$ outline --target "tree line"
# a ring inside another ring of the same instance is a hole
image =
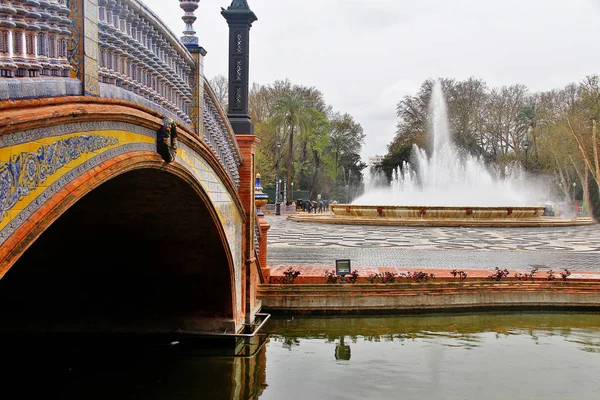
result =
[[[296,190],[307,190],[311,199],[316,199],[319,193],[323,199],[346,201],[348,193],[355,193],[362,188],[362,170],[367,166],[361,161],[360,153],[365,137],[362,126],[349,114],[336,111],[325,102],[323,94],[317,88],[293,84],[288,80],[279,80],[267,85],[254,83],[249,92],[249,113],[255,128],[255,134],[261,140],[257,147],[255,163],[257,172],[261,174],[263,186],[268,187],[274,185],[277,166],[279,165],[279,177],[287,182],[287,199],[292,200],[292,181]],[[211,87],[226,111],[227,108],[228,90],[227,79],[221,75],[210,80]]]
[[[549,182],[568,202],[581,201],[593,210],[597,218],[600,213],[600,146],[597,133],[597,122],[600,117],[600,76],[592,75],[584,78],[581,82],[568,84],[564,88],[543,92],[530,92],[526,86],[521,84],[490,88],[483,80],[472,78],[461,81],[446,78],[441,81],[448,109],[449,124],[457,147],[483,160],[489,165],[500,167],[515,163],[526,164],[529,173],[549,177]],[[428,105],[434,83],[434,79],[427,79],[416,94],[405,96],[397,105],[397,130],[380,167],[390,179],[393,169],[410,160],[411,150],[414,144],[426,149],[430,146],[428,138]]]

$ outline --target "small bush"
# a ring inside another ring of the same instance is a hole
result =
[[[534,268],[529,272],[531,273],[525,273],[523,274],[519,273],[515,274],[515,278],[519,280],[524,280],[529,279],[532,281],[534,281],[535,274],[537,273],[538,269],[539,268]]]
[[[560,274],[563,281],[566,281],[567,279],[571,274],[569,270],[565,268]]]
[[[284,276],[280,278],[280,279],[279,283],[284,284],[293,284],[295,279],[301,274],[301,272],[291,267],[289,267],[283,274]]]
[[[487,278],[489,278],[498,281],[499,281],[504,278],[508,277],[509,273],[510,272],[506,269],[501,270],[500,268],[496,267],[495,268],[495,272]]]
[[[547,280],[549,281],[553,281],[555,279],[554,272],[551,268],[547,273]]]
[[[397,274],[392,272],[386,271],[381,276],[381,283],[387,284],[388,283],[394,283],[396,278]]]
[[[379,283],[380,281],[380,275],[377,273],[370,273],[366,278],[369,283]]]
[[[456,279],[458,275],[459,280],[462,281],[466,279],[467,277],[467,273],[461,270],[461,272],[455,269],[450,272],[450,273],[453,277],[453,280],[457,280]]]
[[[423,282],[427,282],[430,279],[435,279],[435,275],[433,274],[429,274],[425,272],[421,271],[416,271],[411,274],[409,271],[406,275],[407,278],[412,280],[417,283]]]
[[[346,277],[346,279],[349,283],[354,284],[355,284],[359,276],[357,270],[353,270],[351,274]]]
[[[334,270],[330,270],[332,271],[326,271],[325,275],[327,279],[326,283],[327,282],[329,284],[334,284],[338,282],[338,280],[339,276],[336,275],[336,271]]]

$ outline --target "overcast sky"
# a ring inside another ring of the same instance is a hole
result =
[[[407,94],[415,94],[424,79],[442,77],[462,80],[471,76],[483,80],[491,87],[522,83],[533,92],[563,87],[569,83],[579,81],[587,75],[600,73],[600,0],[248,0],[248,4],[258,17],[251,30],[250,57],[250,81],[265,84],[288,77],[292,83],[317,87],[324,95],[325,101],[337,111],[350,113],[364,128],[366,140],[362,153],[365,162],[370,155],[384,154],[395,133],[397,103]],[[201,44],[208,52],[205,61],[205,73],[208,79],[220,74],[227,76],[228,27],[219,10],[229,6],[232,0],[201,0],[196,14],[198,19],[194,25]],[[179,37],[184,27],[181,17],[183,13],[176,0],[143,0]]]

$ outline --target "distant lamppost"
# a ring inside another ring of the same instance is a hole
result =
[[[522,142],[521,144],[525,151],[525,170],[527,173],[528,169],[528,151],[531,146],[531,143],[526,137]]]
[[[280,192],[279,193],[279,207],[280,207],[283,201],[283,196],[282,192],[284,191],[283,184],[283,182],[281,178],[279,178],[278,184]]]
[[[275,175],[276,187],[275,201],[276,211],[275,215],[279,216],[280,214],[281,216],[280,209],[280,196],[279,198],[280,186],[279,172],[280,164],[280,153],[281,143],[277,141],[277,159]]]
[[[291,201],[294,201],[294,182],[292,182],[291,185],[291,197],[292,195]]]
[[[576,182],[573,182],[573,192],[572,199],[574,203],[576,201],[575,196],[576,186]]]

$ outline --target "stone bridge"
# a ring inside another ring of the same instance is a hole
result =
[[[257,142],[247,112],[249,29],[256,18],[245,2],[235,1],[222,13],[231,28],[232,57],[230,61],[230,110],[227,116],[203,75],[204,49],[199,45],[192,26],[199,0],[180,0],[186,25],[185,37],[177,38],[151,10],[138,0],[1,0],[0,5],[0,212],[0,332],[145,332],[240,333],[253,324],[261,303],[256,300],[256,287],[263,279],[260,260],[266,266],[266,226],[261,234],[254,204],[254,149]]]

